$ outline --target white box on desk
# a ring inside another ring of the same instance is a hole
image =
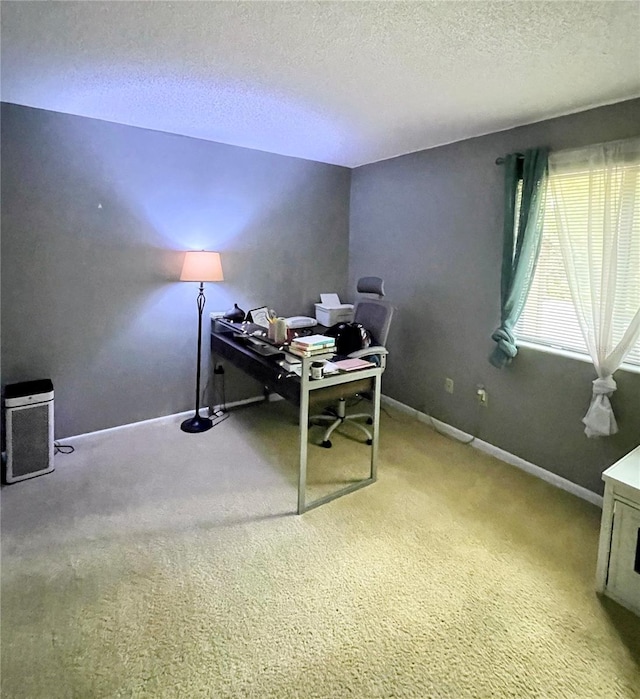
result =
[[[320,303],[315,303],[315,309],[316,319],[318,323],[326,327],[330,327],[338,323],[351,322],[354,316],[354,308],[353,304],[339,304],[335,306],[328,306]]]

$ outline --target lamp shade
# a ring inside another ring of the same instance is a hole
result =
[[[204,251],[187,251],[185,256],[181,274],[180,281],[212,282],[224,280],[220,254],[218,252]]]

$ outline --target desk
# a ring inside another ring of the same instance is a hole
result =
[[[247,335],[242,324],[216,319],[212,321],[211,344],[212,355],[225,359],[258,381],[270,391],[278,394],[299,408],[299,468],[297,513],[301,514],[308,510],[375,482],[377,475],[377,461],[380,409],[381,377],[385,365],[350,372],[327,376],[317,380],[310,379],[310,363],[319,359],[329,359],[333,354],[316,355],[312,358],[294,357],[302,362],[301,376],[286,371],[277,363],[282,356],[263,356],[246,344]],[[364,380],[373,381],[373,436],[371,448],[369,476],[335,492],[310,502],[306,501],[309,413],[310,397],[313,392],[342,384],[355,383]]]

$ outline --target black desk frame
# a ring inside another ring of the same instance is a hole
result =
[[[262,356],[242,341],[243,325],[213,319],[211,338],[211,355],[225,359],[261,383],[267,390],[278,394],[299,407],[299,468],[297,513],[301,514],[318,506],[366,486],[376,481],[380,411],[381,377],[384,370],[384,357],[381,366],[328,376],[315,381],[310,378],[310,363],[319,359],[330,359],[332,355],[317,355],[312,358],[296,357],[302,361],[301,376],[285,371],[273,357]],[[369,476],[311,502],[306,502],[309,415],[310,395],[313,391],[341,384],[346,384],[368,378],[373,379],[373,425]]]

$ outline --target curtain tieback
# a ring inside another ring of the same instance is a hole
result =
[[[593,382],[593,395],[610,395],[617,390],[617,384],[612,375],[597,378]]]
[[[585,433],[589,438],[607,436],[614,434],[619,430],[610,403],[609,396],[617,390],[617,385],[611,374],[594,380],[593,385],[592,399],[588,410],[582,421],[585,425]]]
[[[489,358],[491,363],[499,369],[511,363],[512,359],[517,355],[518,349],[517,349],[515,337],[509,328],[502,324],[491,336],[493,340],[498,344]]]

